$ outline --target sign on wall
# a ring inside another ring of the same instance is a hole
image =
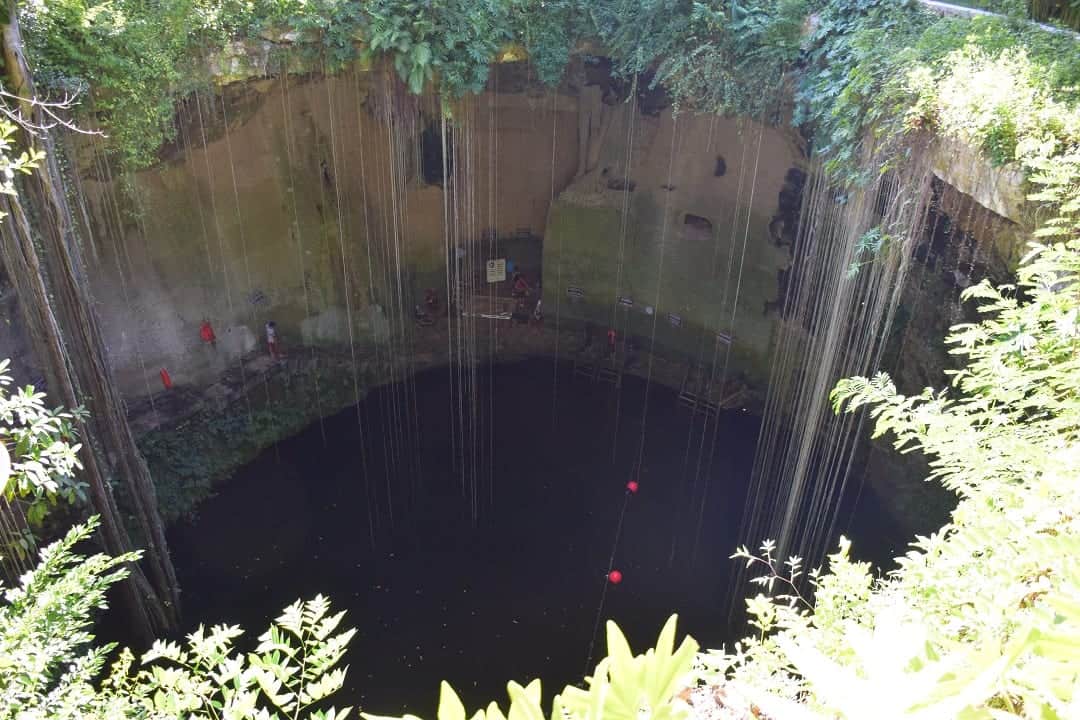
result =
[[[488,283],[502,282],[506,280],[507,264],[505,257],[497,259],[491,259],[487,261],[486,268],[486,278]]]
[[[634,303],[633,299],[629,297],[624,296],[619,298],[619,304],[624,307],[628,308],[633,307]]]
[[[584,289],[576,286],[568,286],[566,291],[569,298],[573,301],[579,301],[583,299],[585,295]]]

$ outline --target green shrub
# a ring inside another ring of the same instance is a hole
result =
[[[73,551],[76,545],[89,538],[97,525],[95,519],[71,529],[64,538],[43,550],[39,566],[21,579],[19,587],[6,589],[0,609],[0,717],[34,720],[203,717],[208,718],[241,718],[302,717],[317,720],[342,720],[351,709],[336,710],[323,702],[343,685],[346,670],[337,667],[355,630],[338,630],[344,613],[331,614],[329,601],[320,596],[287,607],[262,636],[254,652],[240,653],[233,644],[243,631],[235,626],[200,627],[182,644],[159,641],[136,662],[133,653],[124,649],[104,679],[99,676],[114,645],[91,646],[93,613],[106,607],[106,589],[127,575],[122,565],[137,558],[137,553],[113,559],[100,554],[82,558]]]
[[[965,298],[977,301],[982,321],[953,327],[949,351],[965,360],[962,370],[954,371],[949,391],[926,390],[915,398],[899,395],[887,375],[843,380],[831,394],[836,410],[868,408],[877,436],[890,433],[899,452],[923,451],[930,459],[931,477],[961,497],[950,523],[930,537],[919,537],[891,576],[874,579],[867,564],[850,562],[846,540],[829,560],[828,572],[811,572],[812,603],[797,592],[802,571],[797,558],[780,568],[767,543],[759,557],[742,548],[736,556],[767,569],[757,581],[772,591],[779,583],[785,591],[748,600],[748,610],[758,633],[727,654],[712,654],[710,663],[715,673],[751,687],[763,706],[783,714],[793,701],[831,717],[984,717],[1067,718],[1075,715],[1080,664],[1080,239],[1049,246],[1034,246],[1013,287],[992,288],[986,281],[965,291]]]
[[[442,683],[437,720],[503,720],[520,718],[562,720],[640,720],[642,708],[646,708],[652,720],[681,720],[686,714],[686,705],[677,700],[677,694],[691,682],[697,643],[688,637],[676,648],[674,643],[677,617],[671,616],[661,631],[655,647],[636,657],[615,622],[607,621],[608,656],[599,662],[592,676],[586,679],[588,689],[570,686],[554,698],[550,716],[542,710],[540,680],[535,680],[524,687],[512,681],[508,685],[510,704],[506,714],[493,702],[469,716],[457,695],[447,683]],[[396,718],[364,714],[365,720],[420,720],[412,715]]]
[[[8,537],[9,543],[0,548],[0,554],[24,556],[33,549],[33,537],[28,534],[40,525],[50,510],[61,504],[73,505],[85,501],[85,484],[75,477],[75,471],[82,468],[77,456],[80,445],[74,444],[76,437],[72,422],[82,411],[49,410],[44,404],[45,395],[29,386],[8,393],[12,380],[7,371],[10,360],[0,360],[0,496],[10,505],[19,502],[28,524],[18,537]]]

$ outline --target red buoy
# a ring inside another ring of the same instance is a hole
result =
[[[173,384],[171,378],[168,372],[165,368],[161,368],[159,374],[163,385],[166,390],[172,389]]]
[[[613,569],[608,573],[607,578],[610,583],[614,585],[620,584],[623,578],[622,574],[618,569]]]
[[[627,483],[626,487],[627,491],[632,494],[636,494],[639,489],[639,484],[636,480],[632,480]]]

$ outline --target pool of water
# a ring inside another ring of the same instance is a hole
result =
[[[581,679],[594,638],[597,659],[603,655],[603,638],[593,633],[598,616],[617,620],[635,649],[649,646],[670,612],[679,612],[681,628],[708,647],[725,641],[729,575],[752,462],[759,419],[738,410],[722,414],[702,438],[702,421],[677,404],[673,391],[653,384],[645,410],[646,383],[627,377],[621,390],[572,376],[567,367],[559,368],[557,402],[552,402],[554,375],[551,360],[478,368],[474,393],[460,394],[461,377],[446,369],[420,373],[410,384],[385,387],[370,394],[359,407],[363,433],[352,408],[268,449],[200,508],[197,519],[171,529],[170,540],[183,592],[187,624],[240,623],[254,638],[287,603],[323,592],[359,631],[347,654],[348,680],[337,701],[374,713],[434,715],[440,679],[450,681],[471,708],[493,699],[505,702],[505,681],[541,678],[548,694]],[[603,591],[611,553],[624,581]],[[636,477],[640,491],[628,498],[624,485]]]

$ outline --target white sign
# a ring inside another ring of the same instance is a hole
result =
[[[506,258],[488,260],[486,266],[486,277],[488,283],[502,282],[506,280]]]

